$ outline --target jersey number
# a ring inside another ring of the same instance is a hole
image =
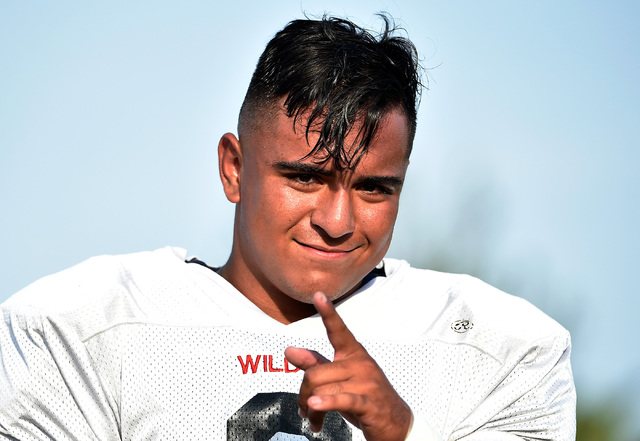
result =
[[[235,412],[227,421],[227,441],[303,441],[310,440],[333,441],[352,441],[351,429],[344,419],[336,412],[329,412],[325,417],[323,428],[319,433],[312,432],[309,428],[307,420],[303,420],[298,414],[297,394],[292,393],[277,392],[279,393],[260,393],[256,395]]]

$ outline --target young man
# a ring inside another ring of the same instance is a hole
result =
[[[293,21],[271,40],[258,63],[240,114],[237,137],[226,133],[219,142],[219,169],[226,197],[236,205],[233,246],[228,262],[214,269],[174,248],[123,256],[101,256],[35,283],[5,302],[0,333],[0,437],[11,439],[77,439],[364,440],[368,441],[462,439],[474,440],[569,439],[575,438],[575,394],[569,361],[570,337],[562,327],[527,303],[468,277],[414,269],[404,262],[384,258],[390,242],[416,126],[416,104],[420,85],[415,47],[388,29],[377,38],[345,20],[327,19]]]

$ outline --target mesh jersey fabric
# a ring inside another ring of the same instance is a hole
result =
[[[99,256],[61,272],[39,280],[14,295],[1,306],[0,343],[0,438],[24,440],[139,440],[162,439],[217,440],[364,440],[362,433],[335,414],[328,415],[323,431],[314,435],[298,416],[295,399],[303,374],[284,359],[284,349],[290,345],[314,349],[330,358],[333,353],[318,315],[285,326],[266,315],[224,279],[204,266],[185,263],[186,250],[170,248],[119,256]],[[347,325],[382,368],[392,385],[413,410],[415,430],[433,430],[444,440],[575,439],[575,393],[570,364],[570,337],[566,330],[526,301],[504,293],[472,277],[411,268],[404,260],[384,259],[388,277],[376,277],[336,307]]]

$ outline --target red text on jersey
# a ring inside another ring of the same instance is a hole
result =
[[[257,373],[259,370],[265,372],[278,372],[291,373],[299,371],[299,369],[289,363],[286,358],[283,358],[284,361],[282,367],[274,366],[273,359],[273,355],[258,355],[254,358],[251,354],[244,357],[239,354],[237,357],[240,363],[243,374],[253,373]]]

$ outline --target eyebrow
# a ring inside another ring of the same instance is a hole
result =
[[[276,169],[286,172],[307,173],[330,177],[334,175],[335,171],[319,167],[312,164],[294,161],[278,161],[273,164]],[[396,176],[374,176],[364,176],[358,181],[362,183],[398,188],[401,188],[404,181],[400,178]]]
[[[275,168],[281,171],[286,171],[302,173],[306,173],[317,174],[323,176],[330,176],[334,175],[334,171],[329,170],[310,164],[301,162],[293,161],[294,162],[286,161],[279,161],[273,164]]]
[[[366,184],[370,184],[388,187],[397,188],[401,188],[403,184],[403,180],[395,176],[366,176],[361,179],[360,182]]]

